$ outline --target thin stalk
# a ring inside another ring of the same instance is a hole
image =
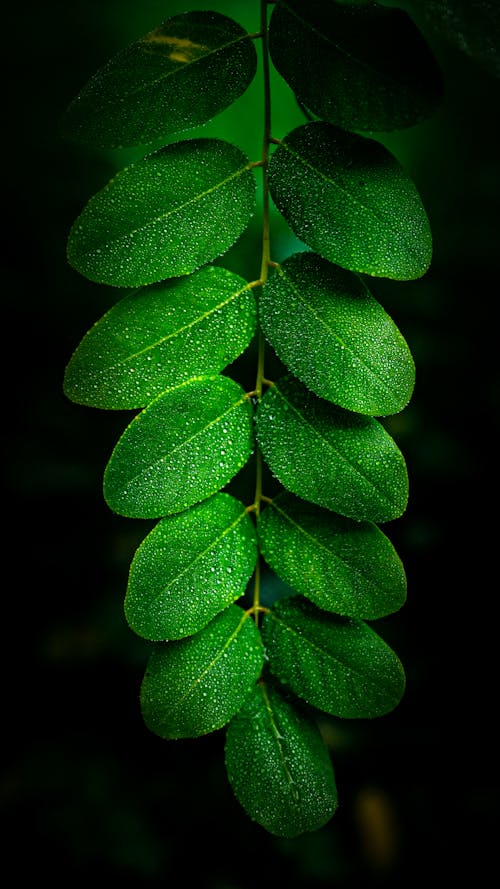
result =
[[[264,117],[262,153],[260,163],[262,168],[263,202],[262,251],[259,285],[263,287],[267,280],[270,261],[270,225],[268,172],[269,154],[269,148],[271,137],[271,99],[267,12],[268,0],[260,0],[260,33],[261,37],[264,91]],[[265,377],[265,340],[262,330],[259,328],[258,341],[257,374],[255,388],[255,396],[258,402],[261,399]],[[256,479],[254,504],[256,519],[259,518],[262,499],[262,485],[263,463],[260,450],[257,446],[256,453]],[[253,612],[256,625],[258,625],[258,616],[262,608],[260,603],[261,563],[258,555],[254,579]]]

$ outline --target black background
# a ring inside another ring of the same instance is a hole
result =
[[[3,323],[4,457],[2,775],[1,779],[3,868],[14,867],[17,879],[34,876],[62,884],[80,878],[111,877],[123,884],[151,886],[194,882],[208,889],[238,889],[281,882],[291,887],[411,886],[433,877],[486,880],[496,852],[496,671],[498,399],[498,278],[500,183],[498,140],[500,81],[461,51],[429,35],[445,73],[446,98],[437,116],[394,143],[410,167],[430,217],[435,243],[434,262],[425,279],[411,283],[376,282],[374,290],[404,332],[416,359],[417,384],[411,406],[390,426],[407,459],[411,485],[410,507],[404,517],[388,529],[408,571],[409,597],[406,607],[379,627],[405,663],[408,680],[406,697],[394,713],[374,722],[325,723],[339,788],[340,808],[333,821],[319,832],[290,841],[272,837],[248,820],[233,797],[224,772],[222,732],[194,741],[164,742],[145,731],[139,711],[138,690],[149,648],[125,626],[122,604],[130,558],[145,532],[144,525],[112,515],[101,497],[102,470],[128,417],[80,408],[66,401],[61,391],[64,366],[82,335],[103,312],[111,298],[69,269],[64,255],[67,230],[87,199],[114,172],[108,156],[70,148],[58,138],[58,116],[83,82],[112,53],[171,14],[169,4],[120,2],[63,5],[55,2],[9,11],[4,40],[3,177],[4,204]]]

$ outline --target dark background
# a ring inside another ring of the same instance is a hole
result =
[[[149,526],[110,514],[101,496],[102,471],[129,416],[76,407],[62,396],[63,369],[80,338],[118,296],[115,292],[83,280],[67,266],[64,247],[69,227],[87,200],[130,156],[95,152],[61,142],[57,118],[81,85],[113,53],[188,4],[130,0],[66,4],[54,2],[8,10],[4,40],[3,175],[4,454],[2,775],[1,781],[3,868],[14,867],[17,880],[35,876],[59,884],[97,876],[144,887],[194,882],[207,889],[240,889],[279,882],[290,887],[412,886],[431,878],[487,880],[496,850],[496,671],[498,396],[497,260],[499,251],[500,161],[498,146],[500,80],[464,52],[429,31],[428,35],[445,73],[446,101],[431,121],[385,140],[414,178],[430,217],[436,247],[431,271],[418,282],[373,282],[373,290],[406,336],[417,364],[417,386],[410,406],[388,424],[406,457],[412,489],[406,516],[384,529],[394,542],[408,571],[409,599],[404,608],[377,628],[403,659],[409,681],[405,698],[394,713],[375,721],[324,721],[339,788],[340,810],[323,830],[291,841],[274,838],[250,822],[233,797],[224,773],[222,732],[193,741],[164,742],[147,732],[140,716],[138,690],[149,648],[126,628],[122,608],[129,562]],[[260,139],[260,111],[241,117],[239,104],[206,129],[253,151]],[[254,226],[224,261],[257,276],[258,227]],[[257,4],[218,1],[204,6],[229,13],[253,30],[258,28]],[[278,87],[273,129],[277,136],[301,121]],[[293,251],[293,240],[276,220],[275,258]]]

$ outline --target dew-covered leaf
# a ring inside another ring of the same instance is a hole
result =
[[[370,522],[354,521],[297,498],[289,492],[283,492],[273,499],[270,505],[261,513],[258,524],[258,533],[261,553],[272,570],[288,585],[323,609],[345,616],[366,619],[376,619],[396,611],[404,604],[406,597],[406,579],[403,566],[391,542],[376,525]]]
[[[237,605],[231,605],[195,635],[177,641],[157,643],[150,657],[141,689],[141,707],[144,720],[150,730],[163,738],[170,739],[200,736],[221,728],[237,713],[249,695],[260,674],[265,659],[260,633],[251,617]]]
[[[348,412],[314,395],[297,380],[288,376],[281,379],[266,392],[257,410],[257,437],[265,460],[271,471],[284,487],[301,498],[356,520],[383,522],[398,518],[405,510],[408,497],[408,477],[404,458],[394,441],[379,421],[374,418]]]
[[[314,253],[300,253],[286,259],[264,286],[259,305],[261,324],[266,337],[287,367],[316,394],[349,410],[371,415],[384,415],[398,412],[408,403],[414,387],[415,369],[410,350],[396,325],[370,293],[364,282],[358,275],[336,266]]]
[[[270,50],[273,63],[303,104],[319,117],[346,129],[385,131],[414,125],[434,112],[442,95],[442,76],[431,51],[411,18],[401,10],[387,8],[376,3],[361,7],[337,3],[327,0],[286,0],[275,5],[270,21]]]
[[[67,248],[68,260],[77,271],[94,281],[115,286],[135,287],[190,273],[228,250],[245,229],[254,211],[256,183],[247,158],[238,147],[222,140],[206,138],[180,141],[166,146],[123,169],[100,191],[91,198],[71,228]]]
[[[232,496],[221,493],[181,513],[163,518],[148,535],[137,550],[131,565],[125,601],[125,614],[130,627],[141,636],[154,641],[179,639],[195,633],[207,624],[213,617],[242,595],[254,569],[257,555],[255,528],[244,506]]]
[[[214,11],[193,11],[174,16],[117,54],[92,77],[69,106],[62,120],[62,131],[66,137],[103,148],[115,148],[149,143],[158,138],[205,123],[234,102],[247,88],[256,72],[256,51],[252,40],[241,26],[226,16]]]
[[[292,837],[321,828],[333,815],[337,806],[337,794],[334,773],[328,751],[316,723],[296,705],[290,703],[272,684],[261,681],[254,688],[250,696],[226,728],[225,760],[228,777],[236,797],[249,816],[272,834],[283,837]]]
[[[73,355],[66,371],[64,385],[65,394],[77,403],[108,409],[127,409],[143,407],[164,390],[196,375],[217,373],[241,354],[251,341],[256,326],[256,310],[253,292],[241,277],[223,268],[208,266],[190,275],[149,286],[124,297],[103,316],[86,335]]]
[[[363,621],[338,616],[321,610],[300,595],[278,600],[262,621],[262,634],[271,672],[297,695],[318,709],[341,718],[369,718],[380,716],[393,710],[400,701],[405,689],[405,674],[399,658],[378,634]]]
[[[111,509],[124,516],[142,518],[155,518],[181,511],[215,493],[232,479],[248,460],[253,448],[252,407],[243,389],[231,379],[223,376],[209,376],[192,379],[166,391],[134,418],[119,440],[107,465],[104,476],[104,496]]]
[[[351,270],[375,276],[403,280],[419,278],[427,271],[431,260],[432,244],[430,226],[417,189],[397,160],[381,143],[357,134],[349,133],[329,123],[316,121],[298,127],[288,134],[273,153],[269,166],[269,183],[273,200],[297,237],[313,250],[332,262]]]

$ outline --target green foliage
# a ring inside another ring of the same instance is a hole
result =
[[[249,815],[269,831],[280,836],[293,837],[305,832],[318,829],[332,817],[337,805],[337,794],[332,764],[319,730],[314,720],[295,704],[290,703],[273,685],[261,680],[227,728],[225,753],[228,776],[236,796]]]
[[[256,73],[257,57],[255,48],[248,34],[234,21],[216,12],[189,12],[171,18],[111,59],[86,85],[69,106],[62,120],[62,130],[67,137],[105,148],[115,148],[149,143],[160,137],[186,130],[209,120],[235,101],[246,89]]]
[[[275,676],[311,705],[330,714],[345,718],[365,718],[379,716],[392,710],[399,702],[404,692],[405,680],[403,669],[396,655],[376,633],[363,621],[324,612],[301,596],[280,599],[263,619],[262,632],[271,671]]]
[[[105,409],[126,409],[144,407],[157,395],[169,388],[196,375],[217,373],[241,354],[248,346],[255,332],[256,320],[256,307],[254,295],[244,280],[236,274],[215,266],[208,266],[187,277],[164,281],[125,296],[89,331],[72,357],[66,370],[64,385],[66,395],[75,402]]]
[[[431,235],[428,220],[415,187],[394,156],[377,141],[348,132],[323,121],[316,121],[298,127],[286,136],[273,154],[269,167],[269,182],[273,200],[299,239],[326,259],[345,268],[371,275],[403,280],[418,278],[427,271],[431,258]]]
[[[258,526],[260,549],[267,563],[284,582],[321,608],[341,615],[366,619],[377,619],[399,609],[406,600],[406,579],[403,566],[391,542],[374,523],[349,520],[296,497],[285,490],[276,497],[260,516]]]
[[[131,566],[125,602],[125,613],[131,629],[149,640],[173,640],[193,634],[206,625],[214,616],[243,595],[255,567],[257,552],[255,528],[244,506],[236,499],[226,494],[220,493],[188,510],[162,519],[149,534],[137,550]]]
[[[288,0],[276,5],[270,20],[270,53],[275,66],[304,105],[320,118],[348,129],[358,130],[385,131],[413,125],[434,111],[441,95],[441,76],[433,56],[412,20],[401,10],[390,10],[374,2],[363,8],[332,3],[328,0]]]
[[[268,466],[283,486],[300,497],[354,519],[382,522],[397,518],[405,511],[408,497],[408,481],[406,467],[402,454],[381,423],[374,418],[346,411],[318,398],[290,375],[281,379],[266,392],[257,410],[257,439]]]
[[[103,493],[109,508],[125,517],[159,520],[137,549],[130,568],[124,607],[130,629],[153,643],[139,698],[146,727],[163,738],[178,739],[226,729],[226,770],[237,799],[251,818],[277,836],[291,837],[324,826],[337,808],[337,795],[331,757],[315,717],[370,718],[392,711],[404,693],[404,672],[398,657],[366,622],[395,612],[406,601],[406,575],[395,548],[377,524],[400,518],[408,502],[408,477],[404,458],[382,419],[402,410],[411,398],[416,374],[410,350],[395,323],[368,290],[363,274],[405,280],[423,276],[431,261],[431,232],[417,189],[396,158],[381,143],[356,131],[411,126],[433,111],[441,88],[437,65],[410,17],[372,3],[283,0],[271,6],[260,0],[260,29],[251,35],[230,18],[207,11],[175,16],[117,55],[89,81],[64,115],[63,130],[69,137],[105,148],[149,143],[207,122],[241,97],[256,73],[256,41],[260,42],[263,67],[263,155],[250,159],[238,145],[215,137],[174,140],[124,168],[87,203],[68,234],[69,263],[92,282],[128,289],[85,336],[65,369],[64,393],[76,403],[103,409],[136,411],[116,444],[104,472]],[[250,282],[218,261],[243,234],[257,206],[262,216],[262,254],[255,260],[261,275]],[[270,57],[309,120],[288,133],[271,134]],[[273,261],[270,199],[306,249],[278,262]],[[261,559],[293,592],[268,607],[261,603]],[[266,340],[285,369],[277,381],[265,378]],[[256,383],[250,391],[236,358],[256,355]],[[270,499],[262,484],[271,474],[283,489]],[[264,184],[257,203],[255,171]]]
[[[260,322],[267,339],[282,360],[306,386],[318,395],[349,410],[371,415],[382,415],[395,413],[403,409],[410,399],[414,387],[415,371],[412,356],[406,343],[392,320],[372,296],[361,277],[340,268],[312,253],[302,253],[287,258],[264,286],[260,303]]]
[[[248,160],[237,147],[216,139],[194,139],[168,145],[124,169],[90,200],[74,224],[68,239],[68,259],[77,271],[97,282],[123,287],[137,287],[167,278],[188,274],[226,251],[244,231],[254,211],[255,201],[255,180],[248,166]]]

